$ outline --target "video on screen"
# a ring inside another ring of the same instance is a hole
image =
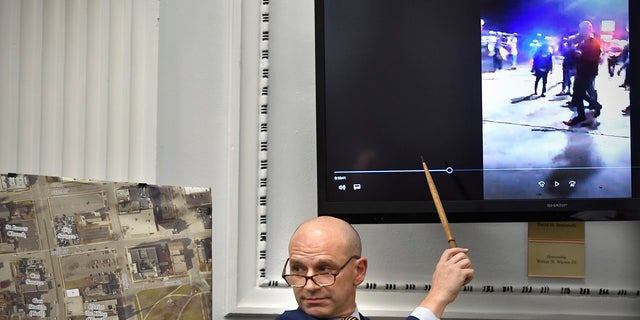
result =
[[[484,199],[623,198],[632,196],[631,163],[631,141],[629,61],[629,0],[593,1],[586,2],[570,0],[544,1],[482,0],[481,5],[481,36]]]

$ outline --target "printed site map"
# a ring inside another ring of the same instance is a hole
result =
[[[0,174],[0,320],[37,319],[107,320],[124,319],[150,320],[161,319],[211,319],[212,285],[211,228],[211,189],[81,180],[57,177],[13,174]]]

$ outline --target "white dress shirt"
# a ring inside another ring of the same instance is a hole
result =
[[[411,316],[413,316],[421,320],[440,320],[433,314],[434,313],[427,308],[423,307],[418,307],[414,309],[414,310],[411,314]]]

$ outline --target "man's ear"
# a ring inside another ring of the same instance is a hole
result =
[[[368,259],[363,257],[356,260],[355,265],[354,271],[355,275],[354,280],[354,286],[358,286],[359,285],[363,282],[365,278],[368,265]]]

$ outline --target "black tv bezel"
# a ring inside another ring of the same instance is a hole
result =
[[[495,222],[576,221],[623,221],[640,220],[640,118],[631,116],[632,165],[631,174],[633,196],[629,198],[561,199],[536,199],[468,200],[442,201],[449,222],[457,223],[478,222]],[[326,121],[324,34],[324,0],[315,0],[315,65],[316,87],[316,132],[317,154],[317,216],[329,215],[338,217],[355,224],[402,223],[440,223],[433,201],[327,201],[327,183],[328,179],[326,152]],[[637,16],[629,15],[629,35],[640,34],[640,24]],[[630,90],[630,100],[632,105],[637,106],[639,99],[639,90]],[[640,4],[635,1],[629,1],[629,12],[638,12]],[[637,83],[638,67],[631,70],[631,83]],[[638,54],[631,51],[631,59],[635,60]],[[429,192],[425,183],[425,193]]]

